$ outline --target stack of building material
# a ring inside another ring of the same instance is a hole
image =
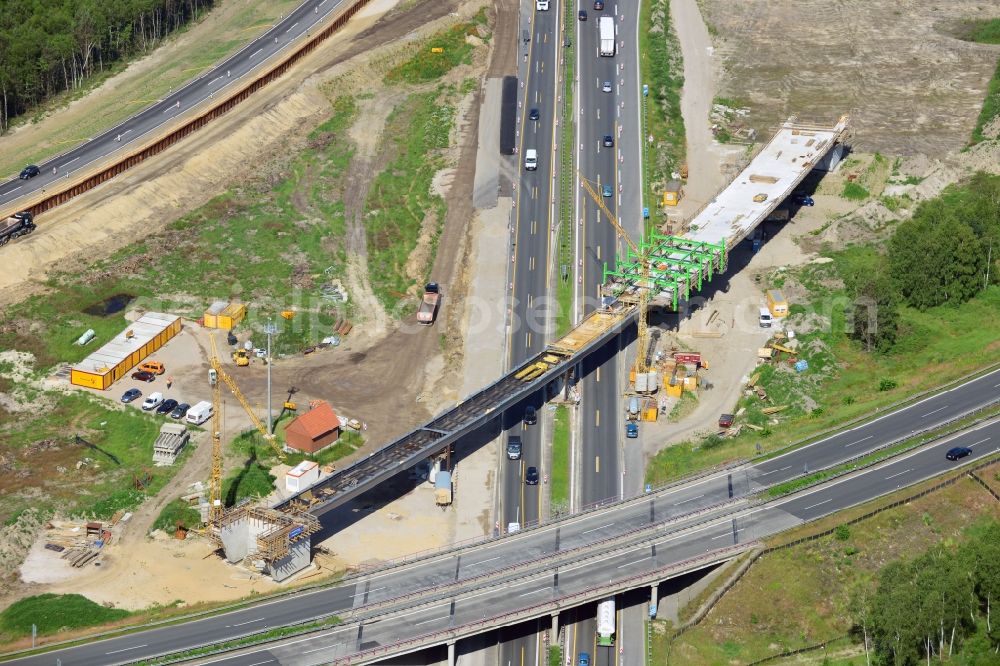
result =
[[[185,425],[178,423],[167,423],[162,426],[159,434],[154,443],[153,456],[153,462],[159,465],[172,465],[176,458],[188,441],[190,436]]]

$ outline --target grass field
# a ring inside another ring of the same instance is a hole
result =
[[[24,636],[31,636],[32,626],[36,624],[39,636],[55,633],[63,629],[73,629],[94,626],[124,619],[131,614],[125,610],[105,607],[77,594],[58,595],[54,594],[43,594],[18,600],[0,613],[0,642],[6,642]]]
[[[248,0],[242,3],[239,10],[225,13],[217,9],[199,25],[183,29],[168,38],[165,43],[150,55],[156,64],[137,73],[120,77],[113,88],[102,90],[100,97],[88,102],[85,113],[63,111],[67,119],[46,119],[46,140],[32,144],[29,150],[0,150],[0,173],[13,174],[29,163],[37,163],[63,152],[113,126],[144,108],[241,48],[253,38],[269,29],[279,15],[286,14],[299,3],[295,0]],[[38,122],[47,114],[87,95],[113,76],[122,72],[130,63],[122,62],[106,66],[103,73],[93,76],[79,89],[58,95],[30,116],[25,116],[21,122]],[[196,30],[200,38],[199,48],[176,48],[171,44],[190,30]],[[6,143],[0,139],[0,147]],[[218,19],[225,14],[226,20]]]
[[[159,529],[171,533],[178,527],[190,529],[198,526],[201,522],[199,511],[191,507],[184,501],[180,499],[175,499],[166,505],[154,522],[152,529]]]
[[[0,452],[7,456],[15,469],[29,473],[24,479],[8,472],[0,481],[0,522],[6,521],[27,507],[37,507],[44,510],[63,509],[70,514],[109,519],[117,509],[134,509],[147,494],[155,494],[171,479],[191,449],[182,454],[180,465],[156,468],[152,464],[152,446],[162,421],[133,408],[116,410],[103,401],[82,393],[47,393],[37,395],[37,403],[47,407],[0,424]],[[74,435],[79,435],[96,448],[77,443]],[[136,479],[145,480],[145,488],[138,490],[135,483]],[[90,461],[77,469],[77,464],[85,459]]]
[[[390,70],[384,77],[385,83],[419,83],[439,79],[457,65],[470,63],[473,44],[466,39],[470,36],[476,36],[488,41],[489,35],[486,31],[486,9],[481,9],[470,22],[458,24],[440,32],[421,43],[416,49],[412,57]]]
[[[905,505],[884,512],[855,525],[840,527],[830,536],[762,556],[732,590],[726,594],[703,621],[669,644],[669,633],[661,622],[654,633],[654,663],[682,663],[694,666],[727,663],[746,663],[786,651],[838,638],[848,634],[852,626],[851,602],[857,590],[871,581],[882,566],[895,559],[916,556],[934,544],[952,545],[962,540],[964,530],[982,520],[1000,519],[1000,505],[976,482],[962,478],[959,482]],[[890,496],[783,534],[779,542],[789,542],[806,535],[818,533],[894,500]],[[824,652],[846,664],[862,665],[866,662],[860,645],[850,640],[836,642]],[[997,464],[981,474],[993,478],[1000,468]],[[899,497],[914,493],[915,488],[898,492]],[[822,661],[824,651],[818,651],[815,663]]]
[[[1000,343],[994,331],[1000,330],[1000,287],[993,286],[960,307],[943,306],[922,311],[900,308],[901,336],[891,354],[869,355],[843,333],[845,299],[838,300],[838,293],[821,287],[836,276],[838,256],[833,263],[810,265],[797,274],[797,279],[811,289],[816,302],[834,304],[823,313],[824,306],[809,311],[794,305],[801,319],[819,312],[830,319],[829,327],[796,336],[811,367],[804,374],[770,367],[761,371],[761,382],[775,405],[790,404],[777,420],[761,413],[762,403],[755,398],[742,398],[739,405],[747,408],[744,420],[765,428],[761,434],[746,430],[735,438],[706,438],[669,447],[653,457],[647,469],[647,480],[656,485],[725,461],[754,456],[757,443],[769,452],[884,408],[917,393],[950,382],[1000,360]],[[798,328],[793,317],[790,328]]]

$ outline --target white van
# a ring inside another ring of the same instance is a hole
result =
[[[154,392],[148,396],[143,402],[141,406],[142,410],[146,411],[150,411],[158,407],[164,400],[162,393],[158,392]]]
[[[205,401],[201,401],[188,410],[186,417],[186,422],[196,425],[200,425],[209,419],[214,413],[212,403]]]
[[[524,166],[525,170],[537,170],[537,149],[527,149],[525,153],[525,157]]]
[[[536,10],[541,11],[547,11],[549,8],[549,0],[536,0]]]
[[[771,313],[769,309],[765,307],[761,307],[759,310],[759,326],[763,328],[770,328],[772,325],[773,318]]]

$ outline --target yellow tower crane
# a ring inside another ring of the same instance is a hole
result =
[[[285,458],[285,453],[277,443],[275,437],[257,415],[235,382],[224,370],[218,355],[216,344],[214,336],[210,335],[211,351],[210,364],[218,379],[224,381],[245,411],[253,424],[282,462]],[[221,426],[219,420],[221,397],[221,388],[217,379],[213,388],[213,464],[211,484],[211,497],[210,514],[213,520],[220,516],[222,511],[221,494]]]
[[[650,283],[649,276],[649,270],[650,258],[644,254],[619,223],[615,216],[604,203],[602,197],[596,191],[589,181],[577,172],[584,189],[593,200],[639,260],[642,267],[641,272],[642,284],[636,285],[638,293],[637,344],[637,355],[634,367],[636,373],[648,372],[648,367],[646,362],[648,339],[648,308]]]

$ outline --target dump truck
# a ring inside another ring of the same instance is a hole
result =
[[[31,233],[37,227],[33,222],[33,215],[29,212],[25,211],[16,213],[0,222],[0,246],[4,245],[10,241],[17,238]]]
[[[614,19],[608,16],[602,16],[599,20],[600,42],[600,48],[599,52],[600,56],[614,56],[616,51],[615,46],[615,32]]]
[[[438,506],[446,506],[452,504],[452,477],[450,472],[444,471],[438,471],[435,477],[435,501]]]
[[[428,283],[425,287],[424,294],[417,313],[417,320],[420,324],[429,326],[434,323],[436,317],[440,296],[439,287],[437,283]]]

